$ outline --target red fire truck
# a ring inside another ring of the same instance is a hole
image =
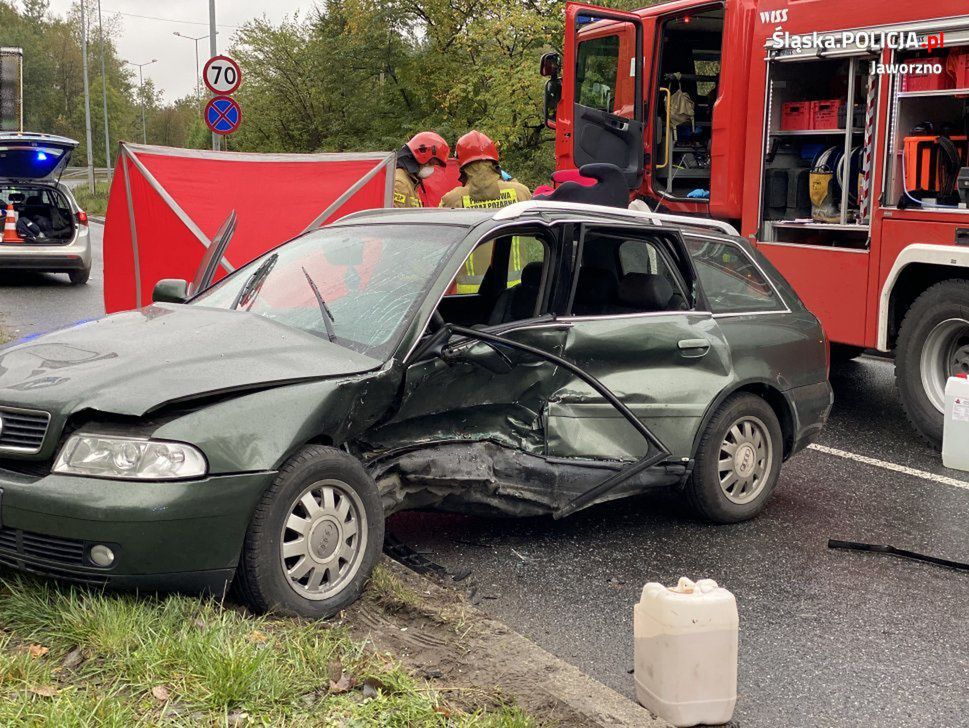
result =
[[[964,0],[937,0],[925,4],[903,0],[678,0],[628,13],[574,2],[567,5],[563,53],[544,56],[546,124],[555,131],[557,167],[572,169],[593,161],[614,163],[624,170],[633,196],[662,211],[708,216],[730,222],[770,258],[824,323],[836,357],[851,358],[867,347],[895,353],[897,389],[912,423],[930,442],[941,442],[944,383],[950,374],[969,371],[969,212],[958,188],[969,186],[967,159],[969,76],[969,7]]]

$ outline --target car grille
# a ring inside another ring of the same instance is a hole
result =
[[[0,406],[0,420],[2,424],[0,431],[0,450],[35,453],[41,449],[50,423],[50,414],[46,412],[26,410],[16,408]]]
[[[11,528],[0,528],[0,565],[4,565],[15,569],[85,584],[102,586],[108,583],[108,577],[94,572],[85,562],[84,556],[86,545],[83,541],[53,537]]]
[[[17,529],[0,528],[0,552],[42,559],[66,565],[83,565],[85,544],[81,541],[43,535]]]

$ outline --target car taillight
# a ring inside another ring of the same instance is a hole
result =
[[[79,224],[84,225],[88,225],[88,217],[85,211],[81,210],[76,213],[76,218]]]

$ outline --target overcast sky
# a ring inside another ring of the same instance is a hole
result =
[[[159,2],[144,0],[101,0],[103,17],[120,13],[123,32],[118,44],[120,56],[129,61],[142,63],[155,58],[158,62],[144,68],[145,79],[151,78],[168,101],[195,92],[195,50],[193,42],[173,35],[175,31],[194,37],[208,34],[208,0],[166,0]],[[216,10],[219,35],[217,40],[220,53],[228,46],[237,27],[253,17],[265,17],[276,23],[297,13],[303,18],[315,4],[314,0],[216,0]],[[54,14],[66,15],[73,0],[51,0],[50,9]],[[208,38],[199,42],[200,64],[208,57]]]

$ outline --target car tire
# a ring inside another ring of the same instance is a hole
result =
[[[377,485],[356,459],[332,447],[310,445],[304,447],[285,462],[257,506],[245,538],[235,585],[237,593],[252,610],[311,618],[324,618],[336,614],[358,598],[370,576],[382,549],[384,537],[384,513]]]
[[[83,285],[88,282],[90,275],[90,269],[84,269],[82,270],[74,270],[69,272],[70,281],[72,285]]]
[[[736,523],[752,518],[762,511],[777,482],[783,457],[783,435],[778,419],[771,406],[757,395],[741,393],[730,397],[718,408],[701,437],[692,473],[686,485],[687,500],[695,513],[706,520],[720,524]]]
[[[911,424],[929,444],[937,448],[941,447],[943,428],[944,386],[949,375],[959,372],[969,372],[969,280],[946,280],[930,287],[917,298],[907,311],[900,327],[896,345],[896,383],[904,410]]]

